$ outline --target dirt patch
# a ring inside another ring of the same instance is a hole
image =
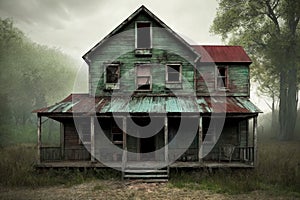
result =
[[[24,200],[30,199],[35,200],[41,199],[46,200],[75,200],[79,199],[90,200],[103,200],[101,199],[109,200],[128,199],[137,200],[152,199],[150,200],[162,199],[166,200],[181,199],[185,200],[192,199],[218,200],[237,199],[275,199],[279,200],[284,199],[289,199],[285,197],[275,196],[265,193],[262,191],[256,191],[249,194],[236,195],[220,194],[215,194],[209,191],[201,190],[194,190],[183,188],[177,188],[173,187],[168,183],[152,183],[130,182],[99,180],[72,186],[65,186],[65,185],[50,187],[28,188],[0,188],[0,199]],[[292,199],[296,198],[289,198]]]

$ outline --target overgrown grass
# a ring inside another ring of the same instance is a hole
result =
[[[258,166],[254,169],[219,169],[212,172],[208,171],[207,169],[195,171],[182,171],[174,172],[170,181],[170,186],[174,187],[196,189],[205,189],[213,192],[233,194],[248,193],[257,190],[263,190],[269,192],[272,194],[290,195],[300,197],[300,142],[274,142],[260,143],[258,151],[259,161]]]
[[[120,179],[120,173],[114,170],[110,169],[67,169],[59,169],[38,170],[34,167],[36,160],[36,155],[37,149],[32,145],[18,145],[16,146],[5,147],[0,149],[0,185],[3,186],[17,187],[22,186],[30,187],[59,185],[63,184],[69,186],[91,180],[96,179]]]
[[[219,169],[212,172],[207,169],[199,170],[181,171],[171,170],[171,178],[169,182],[169,187],[173,187],[197,190],[202,189],[219,193],[236,194],[247,193],[258,190],[266,191],[274,195],[284,195],[300,197],[299,188],[300,190],[300,142],[274,142],[260,143],[258,151],[259,161],[257,168],[253,169],[238,169],[234,170],[228,169]],[[114,170],[92,169],[63,169],[57,170],[53,169],[41,171],[34,168],[36,157],[36,149],[34,145],[17,145],[0,148],[0,185],[13,187],[17,186],[36,187],[45,186],[62,185],[69,186],[87,181],[98,179],[115,179],[120,180],[120,173]],[[96,190],[103,188],[94,188]]]

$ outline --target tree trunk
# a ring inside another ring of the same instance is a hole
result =
[[[279,105],[279,126],[280,124],[278,139],[281,140],[285,140],[286,136],[286,129],[287,108],[287,91],[286,76],[286,72],[284,71],[283,70],[280,74],[280,86]]]
[[[286,62],[287,68],[282,70],[280,74],[280,94],[279,117],[280,127],[279,140],[289,140],[293,139],[296,124],[297,114],[298,95],[297,92],[298,91],[297,84],[297,72],[296,51],[293,43],[286,49]]]
[[[271,124],[271,130],[272,134],[277,134],[278,132],[278,128],[276,115],[275,106],[275,95],[272,95],[272,107],[271,105],[272,112],[272,116],[271,121],[272,119]]]

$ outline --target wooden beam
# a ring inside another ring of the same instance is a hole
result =
[[[257,166],[258,162],[257,157],[257,117],[256,115],[253,119],[253,137],[254,153],[253,160],[254,166]]]
[[[122,118],[122,122],[123,138],[123,146],[122,163],[122,180],[124,180],[126,166],[127,160],[127,137],[126,133],[127,129],[127,120],[126,116]]]
[[[169,160],[168,157],[168,120],[167,116],[165,116],[164,121],[164,137],[165,153],[165,161],[167,165]]]
[[[199,126],[198,135],[199,139],[198,144],[198,161],[201,162],[202,162],[202,152],[203,154],[202,149],[203,151],[202,143],[203,143],[202,139],[203,135],[202,122],[202,117],[200,116],[199,120],[199,124],[198,128]]]
[[[40,116],[38,116],[38,128],[37,133],[38,139],[37,137],[38,141],[37,145],[38,153],[38,161],[37,161],[39,165],[41,162],[41,148],[42,144],[41,137],[41,132],[42,126],[41,128],[42,124],[42,117]]]
[[[64,125],[63,123],[60,123],[60,140],[61,154],[61,158],[64,159],[64,144],[65,144],[64,140],[65,136]]]
[[[94,162],[95,162],[95,127],[94,123],[95,119],[94,116],[89,117],[92,119],[90,119],[91,135],[91,153],[90,151],[91,155],[91,161]]]

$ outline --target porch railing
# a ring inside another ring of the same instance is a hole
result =
[[[70,160],[74,160],[81,161],[90,160],[90,153],[84,148],[72,148],[62,149],[59,147],[41,147],[41,161],[55,161]]]
[[[42,147],[40,148],[41,154],[41,161],[57,161],[62,160],[62,155],[61,148],[59,147]]]
[[[237,147],[237,148],[239,155],[240,160],[244,161],[245,162],[253,162],[254,160],[254,147]]]

